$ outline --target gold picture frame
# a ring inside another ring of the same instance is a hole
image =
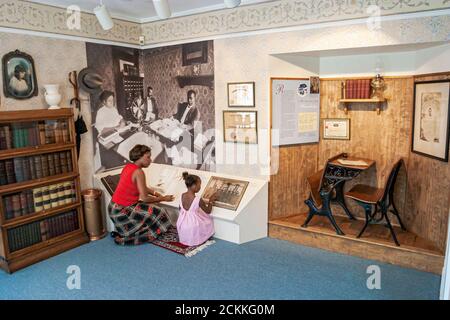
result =
[[[255,82],[235,82],[231,83],[228,83],[227,87],[228,107],[242,107],[244,108],[255,107]]]
[[[223,111],[223,130],[224,142],[238,143],[253,144],[257,144],[258,142],[257,115],[257,111]]]
[[[323,118],[322,121],[322,138],[325,140],[350,140],[350,127],[351,127],[349,118]]]

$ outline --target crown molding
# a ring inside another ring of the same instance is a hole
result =
[[[139,46],[139,36],[144,35],[144,47],[153,47],[169,43],[181,43],[196,39],[211,39],[229,36],[257,34],[293,29],[335,22],[349,23],[353,20],[360,20],[372,16],[366,9],[371,5],[379,5],[381,17],[405,15],[434,10],[450,9],[450,0],[332,0],[325,1],[303,0],[281,0],[251,4],[251,0],[242,3],[246,5],[231,9],[211,11],[204,13],[144,23],[140,23],[114,18],[114,26],[112,30],[106,32],[100,27],[94,14],[81,12],[81,30],[69,30],[66,25],[67,11],[63,8],[19,0],[0,0],[0,28],[20,30],[67,36],[72,38],[85,39],[96,41],[105,41],[117,44]]]

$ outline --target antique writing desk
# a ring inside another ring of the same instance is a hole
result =
[[[362,171],[366,170],[375,165],[375,161],[369,159],[352,157],[346,157],[345,154],[341,154],[328,160],[324,169],[315,175],[320,176],[320,180],[313,177],[307,180],[311,187],[311,195],[305,202],[310,209],[308,216],[302,227],[306,227],[314,215],[325,216],[329,219],[335,229],[337,234],[344,235],[343,231],[338,226],[333,216],[331,205],[333,203],[340,205],[344,210],[348,217],[353,220],[355,219],[346,205],[344,195],[344,190],[345,182],[358,176]]]

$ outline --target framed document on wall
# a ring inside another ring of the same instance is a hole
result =
[[[448,162],[450,124],[449,112],[450,108],[450,80],[437,81],[415,82],[415,89],[414,111],[413,122],[413,136],[412,151],[419,154],[442,161]]]
[[[241,82],[239,83],[228,83],[228,107],[255,107],[255,82]]]
[[[223,126],[224,142],[240,143],[253,144],[257,144],[257,111],[223,111]]]
[[[314,90],[311,90],[311,82],[310,78],[305,79],[301,78],[271,78],[271,117],[272,121],[271,126],[271,135],[272,146],[283,146],[300,144],[319,143],[320,119],[320,90],[318,87],[320,83],[319,79],[314,79]]]
[[[335,119],[327,118],[323,120],[322,126],[323,128],[323,139],[336,140],[350,140],[350,119]]]

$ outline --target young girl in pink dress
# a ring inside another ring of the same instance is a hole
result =
[[[190,175],[186,172],[183,173],[183,178],[188,189],[189,190],[181,195],[180,212],[177,222],[177,228],[179,236],[179,241],[183,244],[190,246],[195,246],[205,243],[214,233],[214,225],[212,217],[210,215],[212,208],[212,204],[216,198],[216,196],[212,195],[207,202],[195,194],[201,190],[201,179],[195,175]]]

